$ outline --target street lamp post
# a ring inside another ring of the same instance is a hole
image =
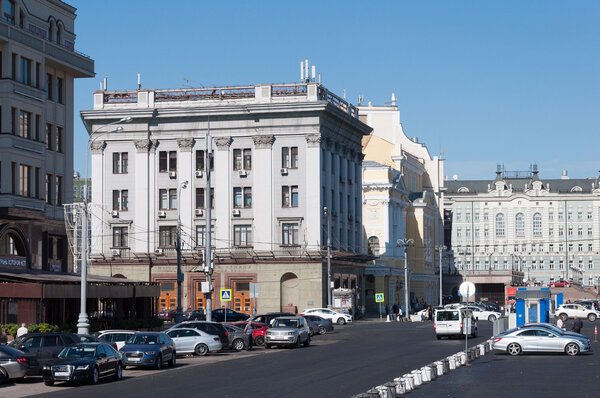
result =
[[[405,312],[407,319],[411,319],[409,318],[410,312],[409,314],[408,295],[408,258],[407,251],[408,247],[414,246],[414,240],[409,238],[397,239],[397,247],[403,247],[404,251],[404,290]]]
[[[126,123],[131,122],[132,116],[126,116],[116,121],[100,126],[90,133],[86,149],[86,164],[84,184],[83,205],[82,230],[81,237],[81,291],[80,312],[77,325],[79,334],[89,334],[89,320],[87,314],[87,269],[89,260],[88,233],[89,212],[88,211],[88,176],[89,156],[90,148],[99,136],[92,138],[93,135],[103,128],[120,123]],[[119,126],[114,131],[121,131],[123,128]]]
[[[332,307],[331,279],[331,255],[330,222],[330,213],[327,207],[323,207],[323,213],[327,220],[327,307],[331,309]]]
[[[442,298],[442,252],[448,248],[444,245],[436,245],[435,248],[439,253],[439,305],[441,306],[443,305]]]
[[[178,323],[182,322],[183,318],[182,307],[182,289],[183,275],[181,271],[181,221],[180,217],[181,201],[181,190],[187,188],[188,183],[187,179],[179,185],[178,190],[178,194],[177,198],[178,202],[177,211],[177,240],[176,244],[177,258],[177,301],[176,318],[176,322]]]

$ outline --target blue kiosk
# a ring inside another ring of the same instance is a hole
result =
[[[550,320],[551,296],[551,292],[549,288],[539,288],[523,287],[517,289],[515,296],[516,300],[515,311],[516,309],[516,327],[520,326],[526,323],[539,322],[544,323],[548,323]]]

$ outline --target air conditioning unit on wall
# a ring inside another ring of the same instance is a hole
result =
[[[172,179],[176,178],[177,176],[177,175],[176,171],[170,171],[169,173],[169,177]]]
[[[199,170],[198,169],[195,173],[196,178],[202,178],[203,176],[203,171]]]
[[[283,175],[288,175],[288,168],[281,168],[280,172],[282,176]]]
[[[166,211],[159,211],[158,213],[158,217],[161,218],[165,218],[166,216]]]
[[[240,216],[241,213],[239,209],[233,209],[232,211],[232,215],[235,216]]]
[[[120,249],[112,249],[112,255],[115,256],[120,256],[121,254],[121,253]]]
[[[114,209],[111,213],[112,217],[114,218],[118,218],[119,216],[119,211],[115,210]]]
[[[195,209],[195,215],[198,216],[203,216],[204,214],[204,213],[203,209]]]
[[[249,173],[245,170],[239,170],[239,176],[242,177],[246,177],[248,174]]]

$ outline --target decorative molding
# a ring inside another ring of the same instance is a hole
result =
[[[134,143],[136,150],[137,153],[147,153],[150,149],[152,147],[152,143],[150,140],[146,139],[147,140],[135,140]]]
[[[180,138],[176,140],[181,153],[182,152],[191,152],[195,142],[193,138]]]
[[[229,150],[229,148],[233,140],[231,137],[215,137],[217,138],[213,138],[215,144],[217,148],[217,150]]]
[[[316,133],[318,134],[306,134],[305,137],[307,144],[308,147],[318,147],[322,144],[320,143],[323,142],[327,143],[328,140],[322,136],[323,135]]]
[[[93,141],[90,146],[90,147],[92,154],[102,154],[106,146],[106,142],[104,141]]]
[[[272,146],[275,139],[274,135],[256,135],[252,137],[252,138],[254,142],[254,145],[256,149],[270,149]]]
[[[159,140],[155,139],[153,140],[151,140],[152,146],[151,144],[150,151],[153,153],[155,153],[156,150],[160,144]]]

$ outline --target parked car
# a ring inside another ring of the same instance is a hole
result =
[[[24,352],[8,346],[0,345],[0,385],[10,380],[21,379],[26,375],[29,369],[29,361]]]
[[[312,309],[307,309],[300,314],[301,316],[306,315],[317,315],[327,319],[331,319],[333,323],[337,323],[339,325],[343,325],[348,322],[352,322],[353,318],[351,315],[331,310],[327,308],[310,308]]]
[[[55,360],[63,348],[68,345],[80,342],[80,337],[74,333],[60,332],[51,332],[47,333],[28,333],[19,337],[7,345],[24,352],[25,356],[29,359],[30,365],[28,375],[37,375],[41,374],[42,367],[47,364]]]
[[[270,348],[275,345],[284,346],[290,346],[294,348],[299,347],[303,344],[307,347],[310,345],[310,332],[306,320],[301,316],[294,317],[280,317],[275,319],[266,334],[265,345],[266,348]]]
[[[270,312],[265,314],[255,315],[250,318],[252,322],[261,323],[270,326],[271,322],[278,317],[289,316],[296,316],[296,314],[287,312]]]
[[[103,330],[96,333],[97,337],[104,340],[112,345],[118,350],[122,348],[125,344],[135,333],[135,331],[129,330]]]
[[[45,385],[51,386],[57,381],[87,381],[92,384],[97,384],[100,378],[108,376],[112,376],[117,380],[122,379],[122,374],[123,366],[121,353],[113,349],[109,344],[93,342],[94,343],[80,343],[68,346],[62,349],[57,358],[53,363],[44,365],[42,374]]]
[[[578,300],[574,302],[577,304],[579,304],[589,308],[592,309],[596,309],[600,308],[599,301],[600,300],[587,299],[589,300]],[[592,308],[591,307],[591,306],[595,306]]]
[[[157,314],[157,318],[168,322],[174,322],[176,318],[176,310],[174,309],[166,309],[161,311]]]
[[[223,326],[227,331],[227,335],[228,339],[227,344],[224,346],[229,349],[233,349],[239,351],[243,349],[248,347],[250,343],[249,339],[251,338],[250,335],[245,335],[244,330],[236,326],[229,324],[223,324]]]
[[[569,287],[570,285],[570,283],[566,281],[562,280],[558,281],[554,281],[549,283],[548,286],[551,287]]]
[[[334,330],[333,324],[331,319],[326,319],[320,316],[316,315],[302,315],[307,321],[310,330],[312,335],[317,334],[321,335],[325,334]]]
[[[572,318],[576,316],[579,318],[587,318],[590,322],[595,322],[600,315],[599,311],[588,308],[580,304],[564,304],[555,309],[555,316],[560,317],[565,322],[568,318]]]
[[[216,352],[222,349],[222,344],[219,337],[214,335],[209,334],[196,329],[188,328],[178,328],[170,330],[166,333],[174,342],[176,351],[179,354],[193,353],[200,356],[203,356],[210,352]]]
[[[183,321],[200,320],[206,320],[206,316],[203,309],[194,309],[192,310],[188,310],[184,312],[183,313]]]
[[[256,345],[263,345],[265,340],[265,335],[268,328],[265,324],[253,322],[250,323],[252,330],[252,336]],[[237,322],[232,324],[242,329],[246,328],[247,322]]]
[[[216,309],[212,311],[212,322],[234,322],[246,320],[251,317],[247,314],[243,313],[230,309],[220,308],[221,309]]]
[[[434,328],[436,336],[438,340],[445,336],[447,337],[463,335],[465,332],[464,328],[466,328],[466,334],[476,337],[478,333],[477,324],[477,320],[473,316],[471,310],[464,308],[446,308],[444,309],[436,310],[434,314]]]
[[[553,324],[547,323],[529,323],[516,327],[519,328],[537,328],[539,327],[548,329],[557,333],[578,338],[585,340],[589,340],[589,338],[582,334],[564,330]]]
[[[473,315],[478,321],[483,320],[487,320],[491,322],[493,322],[497,319],[501,317],[503,315],[499,312],[491,311],[475,306],[466,306],[462,308],[466,308],[472,311]]]
[[[587,352],[591,351],[590,343],[589,339],[584,340],[573,336],[566,335],[541,327],[530,327],[526,328],[516,328],[493,337],[493,349],[504,351],[511,355],[518,355],[524,352],[563,352],[571,356],[577,355],[581,352]]]
[[[123,366],[151,366],[157,369],[161,369],[166,360],[170,366],[175,366],[176,362],[176,351],[174,342],[167,334],[160,332],[136,332],[119,351],[123,354]]]
[[[227,330],[225,328],[222,324],[216,322],[200,321],[187,321],[179,323],[173,326],[168,330],[179,328],[191,328],[200,330],[209,334],[216,335],[220,337],[221,342],[223,346],[227,346],[228,342]]]

